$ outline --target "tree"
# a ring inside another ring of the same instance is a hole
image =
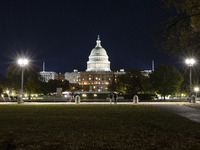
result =
[[[157,92],[163,96],[165,101],[165,96],[177,92],[180,87],[180,86],[183,81],[183,77],[179,71],[174,67],[170,66],[160,65],[155,70],[150,76],[151,84],[152,84],[152,88],[157,91]]]
[[[63,91],[66,91],[70,89],[70,84],[68,80],[66,80],[62,81],[64,82],[60,81],[61,83],[61,87]]]
[[[126,93],[127,91],[128,81],[129,79],[127,75],[125,74],[117,76],[116,80],[115,78],[115,84],[117,84],[112,86],[116,86],[116,91],[123,92],[121,93]]]
[[[0,96],[3,92],[4,89],[5,91],[7,81],[4,75],[0,74]]]
[[[156,92],[152,87],[151,82],[149,77],[144,76],[142,79],[142,89],[141,93],[144,94],[155,94]]]
[[[116,91],[124,93],[129,93],[136,94],[141,91],[142,91],[142,78],[143,78],[140,72],[141,71],[132,70],[128,72],[127,73],[122,75],[118,75],[117,78],[113,78],[109,86],[109,90],[114,91]]]
[[[127,91],[128,93],[137,94],[143,90],[142,81],[143,77],[140,71],[136,70],[132,70],[126,74],[128,79],[127,82]]]
[[[167,22],[162,24],[157,28],[156,29],[154,36],[156,37],[157,45],[168,52],[172,53],[173,54],[177,57],[177,56],[182,57],[191,56],[189,57],[196,56],[200,56],[200,50],[199,52],[200,46],[200,1],[198,0],[163,0],[164,5],[168,8],[173,10],[173,15]]]
[[[43,82],[42,80],[41,85],[41,90],[40,88],[42,94],[43,93],[45,95],[47,95],[49,93],[48,88],[48,83],[47,82]]]
[[[36,78],[30,78],[32,77],[28,78],[26,83],[24,87],[25,90],[28,94],[30,99],[31,94],[34,93],[38,93],[42,92],[41,89],[41,83],[42,85],[41,81]]]
[[[51,93],[56,92],[57,88],[62,88],[63,91],[69,90],[70,88],[70,86],[69,81],[65,80],[63,82],[59,80],[52,80],[52,79],[47,82],[49,83],[43,84],[46,86],[42,87],[46,89],[46,93]]]
[[[26,80],[24,88],[27,93],[29,94],[29,99],[30,97],[30,95],[34,93],[41,93],[42,80],[41,82],[40,78],[41,78],[39,74],[39,70],[40,72],[39,68],[35,67],[37,66],[32,66],[32,68],[28,70],[27,71],[25,75],[25,78]]]
[[[10,85],[12,88],[12,89],[16,90],[20,90],[21,76],[21,70],[19,66],[15,64],[17,63],[16,62],[12,62],[9,66],[7,70],[6,78],[9,80]]]
[[[47,93],[51,93],[56,92],[56,88],[61,87],[58,80],[54,80],[50,79],[46,85],[46,87]]]

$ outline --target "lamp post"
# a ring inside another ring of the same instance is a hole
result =
[[[18,104],[22,104],[23,102],[23,83],[24,69],[28,64],[28,59],[24,58],[20,58],[18,61],[18,63],[22,69],[21,82],[21,88],[20,99],[18,100]]]
[[[192,93],[192,68],[195,63],[195,60],[193,58],[189,58],[187,59],[186,59],[185,63],[187,64],[190,69],[189,80],[190,87],[189,90],[190,88],[189,95],[189,99],[191,99]]]

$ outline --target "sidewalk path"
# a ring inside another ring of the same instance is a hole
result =
[[[186,118],[193,121],[200,123],[200,110],[194,109],[196,108],[192,108],[185,106],[181,105],[165,104],[153,104],[156,106],[166,110],[173,113]]]

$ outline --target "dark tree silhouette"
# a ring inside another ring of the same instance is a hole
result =
[[[161,24],[157,27],[156,26],[154,37],[156,38],[156,42],[159,47],[160,48],[172,54],[175,54],[172,56],[178,57],[182,59],[186,57],[200,57],[200,50],[199,52],[200,46],[200,1],[198,0],[163,0],[164,5],[169,9],[173,10],[172,16],[166,22]]]
[[[171,66],[159,65],[155,70],[150,76],[151,84],[152,84],[152,88],[157,91],[157,93],[162,95],[163,97],[164,95],[164,101],[166,95],[172,94],[178,91],[182,82],[183,82],[183,76],[181,74],[175,67]]]

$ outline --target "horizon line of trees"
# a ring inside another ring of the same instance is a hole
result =
[[[65,91],[70,89],[70,85],[69,81],[65,80],[64,81],[56,80],[50,80],[47,82],[44,81],[42,76],[39,73],[40,71],[41,70],[32,64],[30,64],[29,67],[25,68],[24,71],[24,92],[28,94],[29,98],[31,94],[43,94],[45,95],[50,94],[54,92],[56,92],[56,88],[62,88],[64,92]],[[6,76],[0,74],[0,94],[4,93],[2,92],[6,93],[6,90],[12,91],[16,91],[17,94],[19,94],[21,89],[21,68],[14,62],[12,62],[9,66],[7,70]]]
[[[177,70],[174,66],[160,65],[148,76],[150,77],[144,76],[143,76],[139,70],[131,70],[125,74],[115,77],[113,75],[113,78],[110,83],[108,87],[110,91],[115,91],[121,93],[126,93],[134,95],[139,94],[153,94],[151,95],[159,94],[164,98],[164,100],[167,95],[179,95],[181,98],[181,93],[185,93],[188,94],[189,92],[189,71],[187,70],[182,73]],[[194,69],[192,71],[192,77],[193,85],[199,86],[198,85],[198,77]]]
[[[115,91],[120,93],[143,94],[161,94],[165,98],[166,95],[170,95],[184,93],[189,93],[189,71],[187,70],[182,73],[179,72],[176,68],[172,66],[161,65],[156,67],[154,72],[153,70],[149,77],[143,76],[139,70],[130,70],[125,74],[115,77],[114,75],[108,87],[109,91]],[[39,73],[39,69],[33,65],[30,65],[28,69],[27,67],[24,72],[24,90],[29,96],[34,93],[46,95],[57,91],[55,89],[60,87],[65,91],[71,89],[71,84],[66,80],[62,81],[56,80],[49,80],[48,82],[44,82],[42,78]],[[13,61],[8,68],[6,76],[0,75],[0,93],[4,93],[7,89],[17,91],[18,93],[20,92],[21,78],[21,69]],[[194,85],[198,85],[198,77],[194,69],[192,71],[192,79]],[[82,88],[76,85],[79,90]]]

